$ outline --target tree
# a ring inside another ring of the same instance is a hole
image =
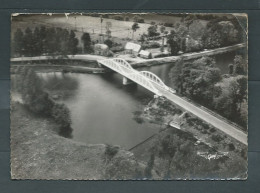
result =
[[[236,55],[234,59],[234,74],[246,75],[244,74],[246,74],[246,67],[247,69],[246,62],[242,59],[244,58],[240,55]]]
[[[34,52],[34,50],[33,43],[34,43],[32,30],[28,27],[27,27],[25,31],[24,38],[24,42],[23,40],[24,46],[24,54],[27,56],[32,56]]]
[[[239,32],[238,31],[235,27],[233,23],[230,21],[223,21],[218,18],[211,21],[207,24],[205,34],[204,32],[202,37],[203,45],[207,48],[214,48],[218,47],[231,45],[239,42],[240,41],[238,37]]]
[[[104,42],[104,44],[105,44],[110,48],[112,48],[113,44],[112,40],[108,39],[107,38]]]
[[[183,85],[184,77],[183,70],[184,66],[183,68],[184,63],[182,57],[181,59],[176,61],[175,66],[172,68],[171,69],[169,73],[169,77],[170,77],[172,84],[173,82],[174,87],[177,91],[178,93],[182,94],[183,92]]]
[[[54,103],[53,102],[49,97],[47,93],[43,91],[42,84],[40,79],[33,70],[26,67],[24,67],[24,68],[20,70],[20,74],[19,74],[21,82],[20,83],[20,90],[24,104],[28,107],[28,109],[35,113],[39,113],[45,115],[50,115],[50,113]]]
[[[234,65],[232,64],[230,64],[228,65],[229,69],[229,74],[233,74],[234,72]]]
[[[14,54],[17,55],[22,55],[24,51],[24,35],[21,29],[19,28],[18,28],[15,33],[14,36],[12,48]]]
[[[197,19],[196,15],[192,14],[188,14],[184,19],[184,23],[187,27],[189,31],[189,29],[190,25]]]
[[[148,36],[150,37],[154,37],[159,35],[158,31],[157,33],[158,26],[156,25],[150,25],[152,26],[148,27]]]
[[[39,36],[40,34],[39,40],[40,38],[40,46],[39,44],[41,52],[43,54],[45,54],[47,50],[46,43],[47,40],[46,39],[47,31],[46,33],[46,28],[45,26],[41,26],[40,30],[39,34],[40,32]]]
[[[112,27],[112,23],[110,22],[106,22],[106,33],[107,37],[111,37],[111,32],[110,28]]]
[[[74,55],[78,52],[77,51],[78,40],[75,35],[74,31],[71,30],[70,33],[68,43],[68,53]]]
[[[89,33],[84,33],[81,38],[82,42],[83,40],[84,52],[87,53],[91,53],[93,50],[91,44],[91,39]]]
[[[133,31],[132,35],[132,39],[134,39],[134,34],[136,31],[136,30],[140,28],[137,22],[135,22],[132,26],[132,31]]]
[[[220,85],[221,90],[221,94],[219,96],[215,97],[214,98],[214,107],[217,111],[218,112],[225,117],[237,123],[246,128],[247,124],[247,116],[243,116],[247,114],[247,108],[246,106],[243,110],[240,105],[247,101],[247,79],[244,75],[243,77],[235,79],[228,78],[223,80],[226,83]]]
[[[244,75],[243,77],[238,79],[237,81],[238,85],[237,100],[239,104],[239,112],[241,108],[241,104],[242,104],[244,100],[247,100],[247,79]]]
[[[45,41],[46,48],[46,52],[49,54],[53,54],[57,51],[56,46],[57,48],[56,36],[57,38],[55,28],[49,28],[47,29],[46,30],[46,43]],[[68,42],[66,42],[68,35],[66,38],[62,37],[62,42],[60,42],[66,44],[63,46],[64,45],[60,46],[65,49],[66,49],[66,54],[68,48],[66,43]],[[66,31],[68,32],[67,29]]]
[[[180,48],[179,43],[177,42],[179,42],[175,31],[173,30],[172,30],[170,35],[168,35],[168,38],[167,43],[168,43],[170,47],[171,55],[177,55],[178,51],[179,53]]]
[[[143,44],[147,39],[147,35],[143,33],[140,37],[140,40],[139,41]]]
[[[164,35],[165,29],[166,29],[165,26],[161,26],[160,28],[160,32]],[[161,50],[163,53],[164,49],[164,36],[162,38],[162,45]]]
[[[38,56],[41,55],[42,51],[41,49],[42,45],[41,47],[42,42],[40,41],[42,41],[40,35],[40,30],[37,26],[34,30],[33,35],[33,39],[34,43],[33,41],[34,49],[34,55]]]
[[[51,111],[52,116],[57,123],[63,128],[70,128],[71,123],[70,112],[68,108],[63,104],[56,103],[56,105],[55,103],[52,109],[52,113]]]

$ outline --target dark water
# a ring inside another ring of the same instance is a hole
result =
[[[82,74],[67,73],[63,74],[59,72],[54,72],[52,73],[40,73],[40,75],[45,81],[47,85],[57,90],[61,89],[67,95],[66,98],[59,100],[67,105],[71,112],[72,119],[73,137],[74,140],[91,144],[106,143],[116,145],[120,145],[126,148],[130,148],[153,134],[159,130],[160,126],[149,123],[149,120],[139,125],[134,119],[134,111],[141,111],[144,107],[145,101],[147,102],[153,98],[153,94],[138,86],[134,85],[122,86],[122,76],[114,73],[104,75]],[[69,79],[74,85],[73,89],[68,90],[72,85],[67,86]]]
[[[144,123],[140,124],[135,121],[133,113],[136,111],[142,111],[145,105],[153,98],[153,94],[139,86],[134,85],[122,86],[122,76],[116,73],[102,74],[84,74],[68,73],[64,74],[59,72],[52,72],[50,73],[39,73],[40,77],[44,80],[46,87],[51,90],[59,91],[63,98],[58,100],[67,105],[71,112],[72,119],[73,137],[74,140],[91,144],[106,143],[115,145],[119,145],[126,148],[130,148],[157,132],[161,127],[158,125],[152,124],[146,119]],[[172,86],[168,75],[170,70],[175,64],[166,64],[162,65],[143,68],[137,70],[145,70],[153,72],[161,78],[167,86]],[[228,64],[233,62],[234,53],[229,53],[216,56],[217,65],[223,73],[228,73]]]

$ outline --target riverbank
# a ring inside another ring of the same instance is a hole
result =
[[[140,118],[149,120],[156,124],[162,125],[162,129],[156,134],[132,148],[130,150],[133,152],[137,159],[144,163],[149,163],[153,162],[153,166],[151,170],[161,177],[164,177],[165,174],[169,173],[170,167],[173,170],[171,174],[173,178],[180,178],[177,173],[179,169],[180,171],[179,175],[183,175],[183,178],[187,178],[187,176],[192,175],[191,170],[199,170],[195,173],[194,178],[205,178],[205,172],[203,175],[203,166],[211,168],[207,170],[207,176],[211,176],[213,178],[219,178],[219,174],[228,178],[234,177],[232,178],[240,177],[245,178],[247,175],[247,168],[243,167],[247,160],[247,147],[210,125],[204,122],[189,113],[182,114],[184,112],[172,103],[167,103],[162,99],[158,98],[152,100],[146,107],[142,113],[139,113]],[[180,129],[169,126],[169,120],[177,120],[180,125]],[[197,168],[193,168],[194,166],[188,161],[185,159],[195,160]],[[186,162],[186,165],[179,166],[179,161]],[[179,167],[184,167],[181,171]]]
[[[237,151],[241,153],[247,146],[234,139],[218,129],[215,128],[211,125],[198,118],[192,114],[183,110],[183,109],[177,106],[173,103],[164,98],[156,98],[149,102],[149,103],[145,108],[143,112],[139,114],[140,118],[149,120],[156,124],[168,126],[171,121],[178,123],[181,131],[191,133],[196,139],[196,144],[203,143],[207,144],[211,147],[213,147],[217,150],[222,151],[228,151],[229,146],[235,146]]]
[[[12,101],[11,118],[11,173],[12,179],[71,179],[83,180],[90,179],[130,179],[137,178],[138,175],[142,176],[143,172],[145,166],[137,162],[133,154],[120,148],[118,150],[114,155],[108,157],[107,146],[103,144],[99,144],[93,145],[76,142],[70,139],[62,137],[57,134],[57,130],[58,126],[50,119],[35,115],[31,113],[21,104]]]
[[[135,68],[142,67],[151,66],[169,63],[174,62],[179,59],[188,60],[195,59],[204,56],[208,56],[230,52],[240,49],[247,45],[244,43],[234,45],[215,49],[205,50],[198,52],[186,53],[176,56],[171,56],[159,58],[146,59],[138,57],[134,58],[129,54],[120,55],[116,55],[114,58],[118,57],[124,59],[128,62]],[[96,55],[86,54],[84,55],[75,55],[59,56],[41,56],[29,57],[11,58],[12,66],[18,66],[20,62],[24,65],[30,65],[24,63],[42,61],[57,61],[59,60],[64,61],[66,60],[73,61],[95,62],[97,60],[112,59],[112,58]],[[71,72],[75,72],[84,73],[84,72],[91,73],[91,72],[96,73],[100,73],[105,72],[104,68],[95,68],[87,66],[82,66],[76,65],[68,67],[63,65],[59,66],[65,68]],[[53,65],[48,65],[44,67],[55,66]],[[36,66],[35,64],[31,66]],[[55,65],[58,66],[60,65]]]
[[[11,74],[15,74],[15,70],[20,66],[22,66],[32,68],[36,71],[43,72],[61,72],[68,73],[66,72],[76,73],[80,73],[95,74],[104,73],[110,70],[107,70],[109,69],[94,67],[90,67],[77,65],[70,65],[72,66],[66,65],[55,65],[45,64],[41,64],[33,65],[28,64],[24,65],[11,65]]]
[[[245,42],[240,44],[238,44],[230,46],[219,48],[207,50],[204,50],[199,52],[185,53],[177,56],[173,56],[158,58],[149,59],[145,59],[139,58],[131,61],[132,60],[129,60],[134,68],[149,66],[164,64],[174,62],[180,59],[186,60],[190,60],[205,56],[210,56],[225,53],[234,51],[242,48],[246,46]]]

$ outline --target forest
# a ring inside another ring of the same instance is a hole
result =
[[[221,74],[220,69],[217,67],[214,59],[209,57],[203,57],[193,61],[191,60],[187,61],[179,60],[171,70],[169,73],[171,79],[175,86],[175,88],[179,94],[188,98],[216,112],[230,120],[242,126],[246,131],[247,125],[247,61],[240,55],[236,55],[232,64],[229,65],[229,74]]]
[[[77,47],[79,42],[73,30],[70,31],[66,29],[58,28],[47,28],[45,26],[37,27],[33,29],[27,27],[23,32],[20,28],[15,31],[12,43],[12,47],[11,56],[29,56],[50,55],[57,54],[64,55],[75,54],[78,52]]]

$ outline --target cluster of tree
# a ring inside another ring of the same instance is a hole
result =
[[[144,19],[142,17],[138,16],[134,16],[133,19],[134,22],[139,23],[144,23]]]
[[[114,15],[112,18],[116,20],[123,21],[124,21],[124,17],[121,15]]]
[[[171,54],[176,55],[179,51],[186,52],[198,51],[204,48],[215,48],[227,46],[242,42],[246,40],[246,35],[243,30],[238,20],[233,17],[229,18],[225,17],[213,17],[215,18],[207,22],[206,26],[204,21],[198,19],[197,15],[191,15],[189,14],[182,18],[180,23],[176,23],[173,30],[171,32],[168,37],[168,43],[171,50]]]
[[[93,50],[90,34],[88,33],[83,33],[83,36],[82,34],[81,39],[83,43],[83,49],[84,51],[82,52],[87,53],[92,53],[93,51]]]
[[[158,27],[156,24],[154,25],[149,26],[147,30],[148,30],[148,35],[147,33],[148,37],[155,37],[160,35],[160,33],[158,31]]]
[[[73,30],[69,31],[67,29],[57,28],[47,28],[44,26],[41,27],[36,27],[32,29],[28,27],[23,31],[19,28],[15,33],[12,42],[12,54],[15,56],[37,56],[45,54],[51,55],[52,54],[58,54],[65,55],[72,54],[72,55],[76,54],[78,50],[77,51],[78,40]]]
[[[64,104],[56,103],[49,97],[48,93],[44,91],[41,80],[40,79],[35,72],[35,71],[30,68],[26,67],[18,67],[16,71],[17,73],[17,79],[16,79],[18,87],[16,89],[20,92],[22,96],[23,102],[29,110],[37,114],[42,115],[53,118],[56,123],[60,126],[60,133],[65,135],[68,138],[71,133],[72,129],[71,128],[71,121],[70,112],[68,108]]]
[[[241,42],[241,37],[242,39],[245,34],[243,36],[242,30],[240,26],[236,26],[233,22],[229,20],[224,20],[216,19],[211,21],[207,24],[207,25],[206,29],[203,34],[202,39],[204,47],[205,48],[213,48],[226,46],[234,44]]]
[[[209,160],[197,155],[198,148],[194,145],[194,139],[190,134],[176,131],[171,129],[172,130],[167,130],[159,134],[157,140],[151,147],[151,154],[150,158],[147,163],[146,172],[147,177],[151,177],[152,170],[156,172],[160,176],[165,179],[188,178],[196,178],[205,176],[205,174],[212,176],[219,177],[228,176],[228,177],[241,175],[242,171],[246,171],[246,161],[241,157],[237,156],[237,159],[230,159],[226,156],[217,159],[213,159]],[[214,154],[217,151],[204,145],[204,150]],[[200,150],[203,147],[199,146]]]
[[[220,71],[220,69],[215,66],[215,61],[211,58],[207,57],[203,57],[194,61],[183,62],[183,60],[177,61],[174,67],[170,71],[169,75],[178,93],[189,98],[202,105],[208,108],[216,111],[223,116],[237,123],[246,128],[247,117],[246,110],[243,105],[247,99],[247,80],[246,76],[244,76],[246,72],[245,67],[243,68],[240,66],[245,66],[241,56],[236,56],[234,60],[236,70],[232,71],[232,76],[227,78],[222,78]]]

